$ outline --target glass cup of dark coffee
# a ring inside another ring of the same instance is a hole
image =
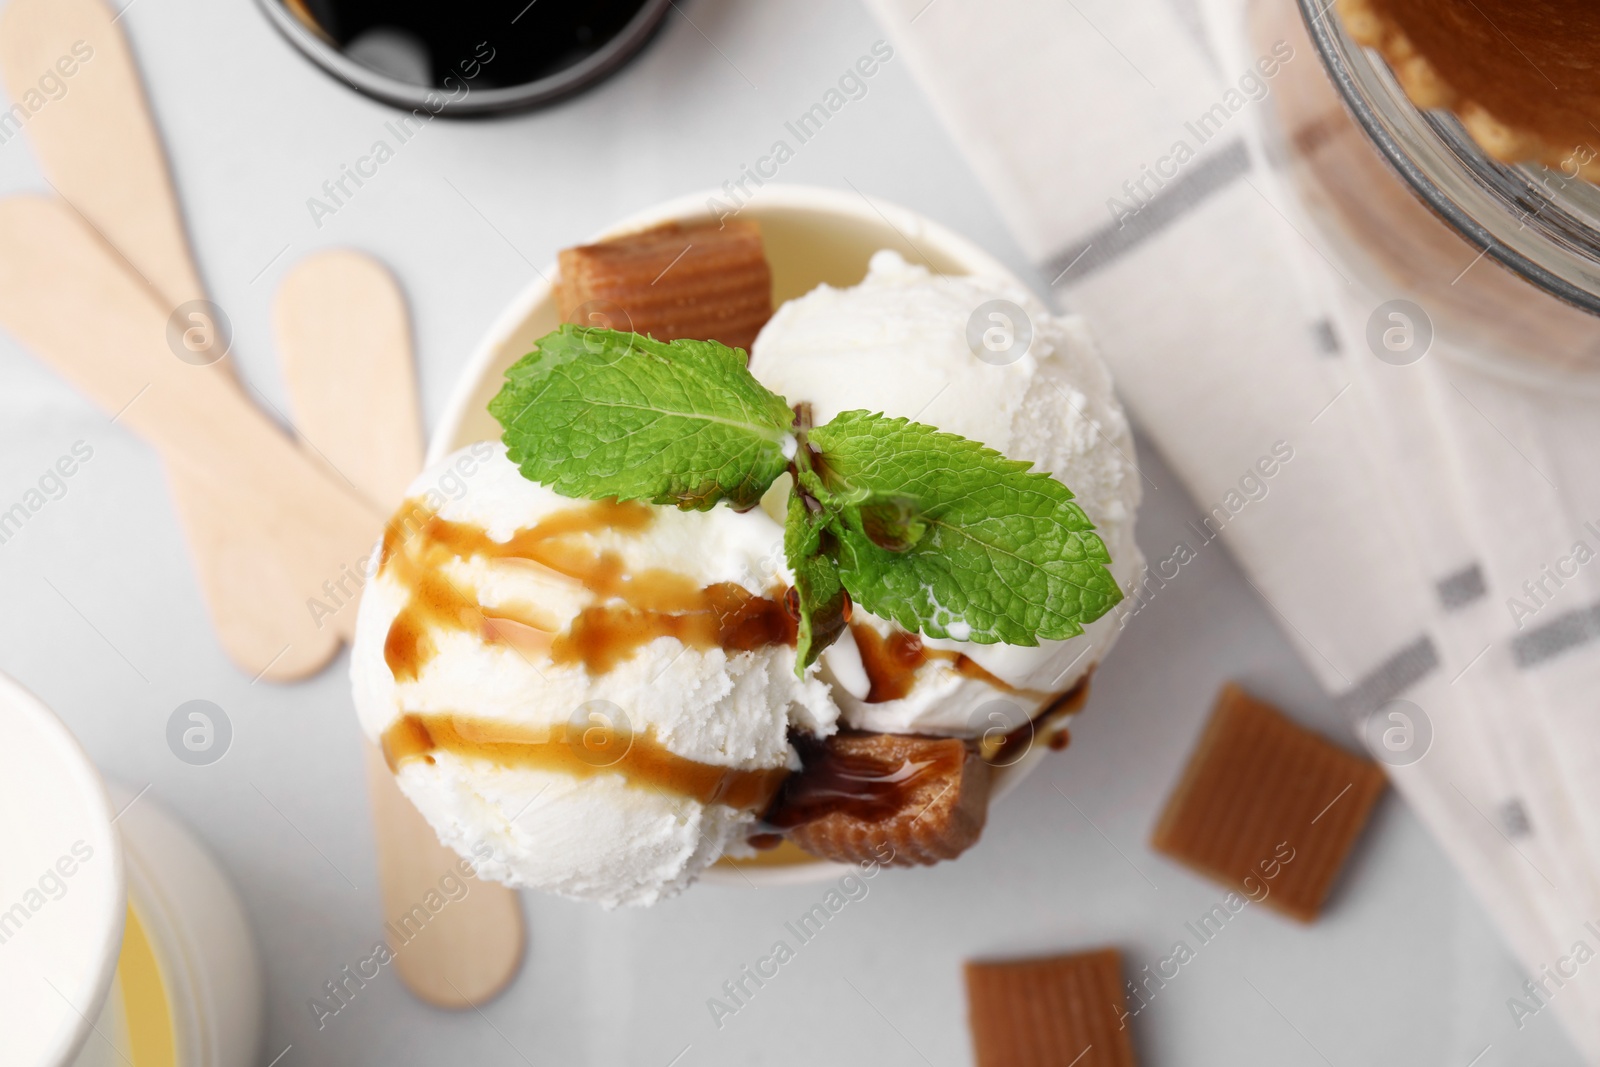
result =
[[[306,56],[338,80],[372,97],[398,107],[451,116],[481,115],[539,106],[584,89],[614,72],[646,44],[670,7],[670,0],[470,0],[449,4],[434,0],[258,0],[271,22]]]

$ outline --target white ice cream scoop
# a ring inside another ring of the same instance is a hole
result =
[[[779,526],[759,510],[740,515],[723,506],[704,512],[569,499],[524,478],[499,445],[481,441],[446,458],[419,478],[388,532],[363,598],[351,662],[356,703],[365,731],[383,745],[401,787],[443,839],[491,879],[612,905],[649,903],[680,890],[733,843],[742,841],[791,763],[790,725],[824,736],[833,730],[838,712],[823,682],[796,678]]]
[[[794,402],[809,402],[817,425],[846,410],[862,409],[923,422],[982,443],[1055,476],[1072,490],[1110,552],[1112,574],[1127,594],[1142,575],[1145,563],[1134,541],[1134,517],[1142,493],[1128,422],[1082,320],[1054,316],[1020,286],[972,277],[936,275],[890,251],[878,252],[861,284],[843,289],[824,285],[781,306],[754,343],[749,368],[763,384]],[[852,621],[859,641],[846,636],[822,658],[846,722],[853,727],[891,733],[984,734],[1004,704],[1023,719],[1052,697],[1075,687],[1106,653],[1120,628],[1115,611],[1090,624],[1075,638],[1030,647],[923,639],[924,661],[892,681],[862,663],[907,661],[893,650],[891,625],[858,607]]]

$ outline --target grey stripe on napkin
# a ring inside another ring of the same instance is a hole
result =
[[[1449,611],[1458,610],[1487,595],[1486,581],[1482,568],[1475,563],[1439,580],[1436,584],[1437,595],[1442,606]]]
[[[1403,647],[1335,699],[1336,705],[1349,716],[1358,717],[1378,708],[1409,688],[1439,666],[1440,661],[1437,650],[1429,636],[1425,634]]]
[[[1194,210],[1213,195],[1231,184],[1250,170],[1250,159],[1245,143],[1236,140],[1216,150],[1171,181],[1129,218],[1108,223],[1080,240],[1068,242],[1065,250],[1046,262],[1042,270],[1052,278],[1052,285],[1062,281],[1073,284],[1113,262]]]
[[[1545,624],[1515,637],[1512,643],[1514,661],[1519,668],[1531,667],[1571,649],[1600,637],[1600,602],[1588,607],[1567,612]]]
[[[1340,354],[1341,348],[1336,331],[1332,322],[1327,318],[1321,318],[1311,323],[1311,329],[1314,342],[1319,352],[1324,355],[1335,356]]]

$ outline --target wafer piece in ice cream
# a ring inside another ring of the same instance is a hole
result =
[[[660,340],[689,339],[712,340],[748,351],[760,329],[772,315],[772,281],[759,230],[753,222],[732,219],[721,225],[672,223],[590,245],[566,249],[559,254],[560,279],[557,290],[563,321],[640,333]]]
[[[852,732],[800,743],[803,770],[787,780],[766,820],[806,851],[823,859],[856,863],[880,862],[892,866],[927,865],[955,857],[977,842],[986,821],[992,769],[979,755],[975,745],[957,738],[937,738]]]

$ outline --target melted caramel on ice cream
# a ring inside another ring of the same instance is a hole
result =
[[[437,650],[433,635],[446,629],[476,633],[484,640],[545,656],[557,664],[582,663],[592,674],[603,674],[658,637],[671,636],[689,648],[746,651],[795,642],[796,623],[783,607],[781,591],[769,598],[752,594],[734,582],[701,586],[683,574],[657,568],[628,572],[619,553],[585,544],[578,536],[609,530],[640,534],[654,521],[654,509],[640,503],[594,502],[556,512],[498,542],[481,527],[443,519],[416,499],[405,503],[386,529],[379,568],[409,589],[408,600],[392,623],[385,644],[385,659],[397,682],[416,679]],[[531,566],[581,585],[595,597],[565,629],[536,605],[481,606],[476,591],[448,574],[448,563],[472,558],[493,560],[507,566]]]
[[[651,731],[631,732],[625,723],[608,725],[593,721],[534,728],[447,714],[405,714],[386,730],[382,738],[383,755],[392,771],[414,758],[433,762],[438,750],[504,767],[562,773],[581,779],[601,774],[621,774],[631,786],[653,789],[669,795],[755,811],[766,807],[789,772],[786,767],[745,770],[702,763],[670,752]]]
[[[896,628],[886,637],[866,623],[854,623],[851,628],[870,686],[866,703],[880,703],[904,698],[911,692],[921,667],[931,660],[947,660],[961,676],[984,682],[1002,693],[1032,697],[1041,701],[1049,695],[1020,689],[1001,680],[964,653],[926,647],[919,635]]]

